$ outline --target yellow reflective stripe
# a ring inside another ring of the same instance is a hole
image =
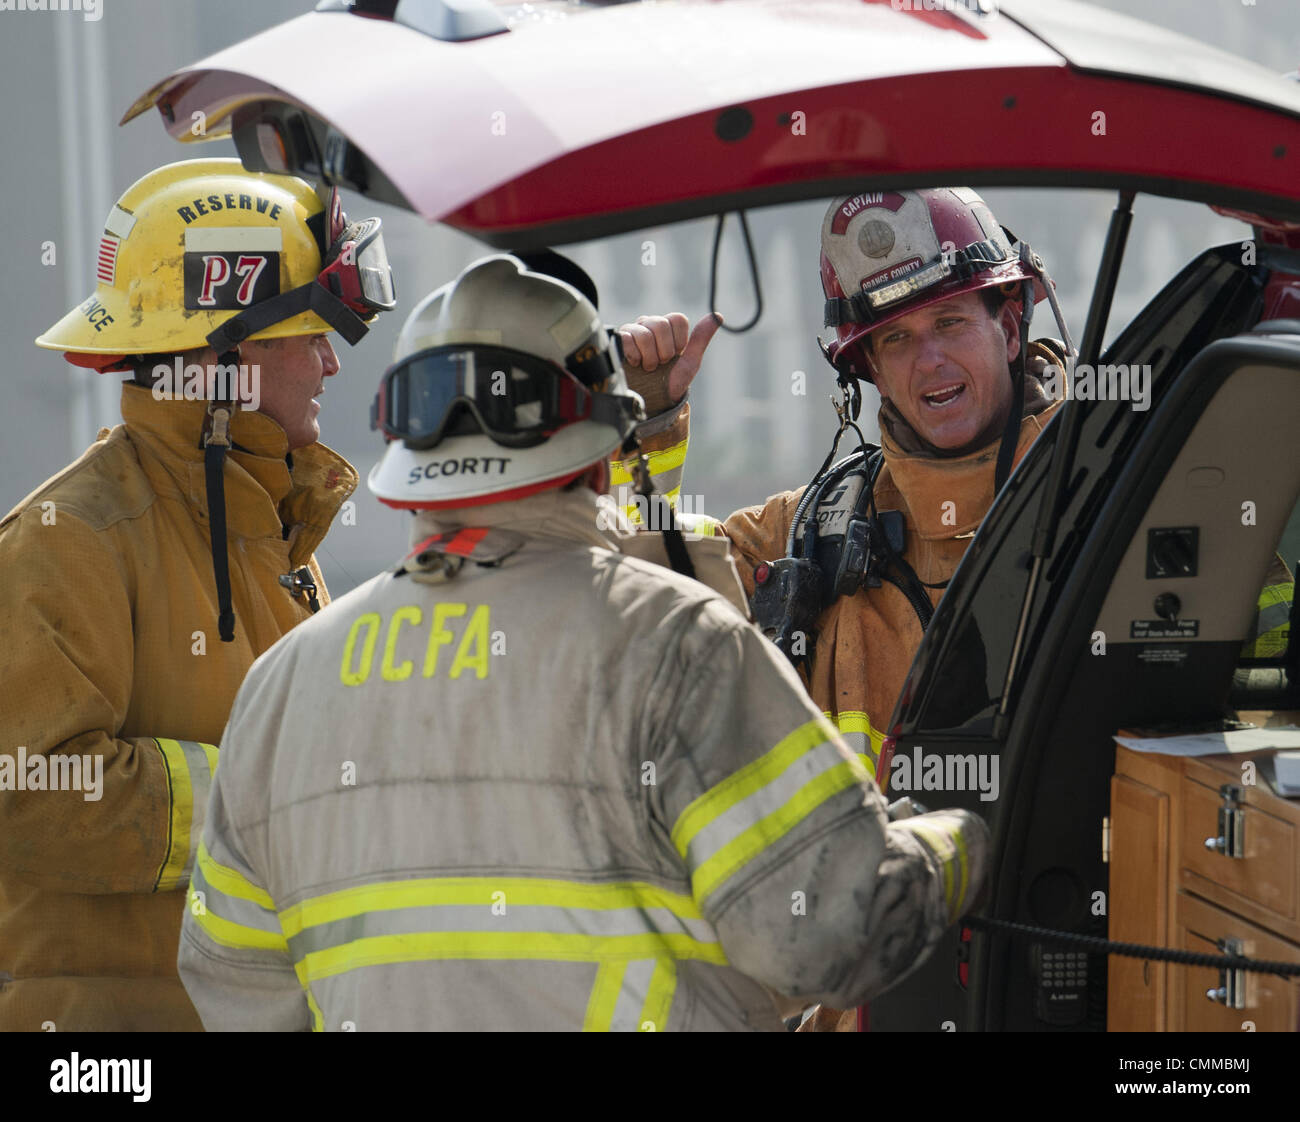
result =
[[[627,960],[603,962],[599,965],[584,1019],[583,1031],[609,1031],[627,966]]]
[[[952,916],[958,916],[963,905],[968,885],[967,855],[963,839],[957,830],[947,831],[922,817],[905,820],[908,827],[915,831],[934,853],[943,868],[945,898]],[[953,863],[955,857],[960,880],[955,886],[953,880]]]
[[[1277,624],[1255,634],[1243,644],[1241,656],[1248,658],[1272,658],[1283,654],[1287,648],[1289,637],[1289,609],[1294,596],[1294,582],[1280,582],[1262,589],[1257,601],[1257,615],[1252,626],[1258,629],[1266,614],[1275,618],[1278,613],[1268,609],[1287,608],[1287,617]]]
[[[860,777],[856,761],[846,760],[822,773],[806,784],[779,809],[759,820],[701,864],[692,875],[692,886],[697,900],[706,898],[739,869],[786,834],[821,804],[840,792],[859,783]]]
[[[313,1020],[312,1032],[324,1032],[324,1016],[320,1007],[311,991],[309,987],[304,986],[304,991]]]
[[[1280,582],[1274,585],[1266,586],[1262,589],[1257,601],[1257,607],[1262,610],[1268,607],[1284,604],[1289,604],[1293,598],[1294,592],[1294,582]]]
[[[830,738],[830,730],[823,718],[817,718],[795,729],[765,754],[737,771],[692,801],[679,816],[671,832],[671,840],[679,855],[686,858],[690,843],[701,830],[732,807],[780,776],[795,760]]]
[[[295,967],[300,981],[304,986],[316,980],[366,966],[444,959],[493,960],[607,961],[657,958],[667,956],[725,965],[727,960],[720,944],[703,944],[689,935],[648,932],[636,935],[602,936],[544,932],[431,932],[367,937],[307,954]]]
[[[445,905],[491,905],[494,892],[504,892],[510,906],[537,905],[579,909],[642,909],[663,908],[679,918],[702,919],[693,897],[642,883],[626,882],[603,885],[534,878],[482,877],[478,878],[425,878],[353,887],[304,901],[279,914],[286,938],[293,938],[306,928],[375,911]]]
[[[216,915],[211,909],[204,907],[194,914],[195,921],[204,933],[215,942],[233,949],[244,950],[255,949],[276,951],[288,954],[287,942],[282,934],[246,926]]]
[[[719,520],[703,515],[697,515],[682,522],[683,533],[704,537],[711,537],[722,536],[722,524]]]
[[[176,890],[183,882],[184,870],[189,858],[190,837],[193,818],[193,791],[191,777],[182,746],[175,739],[155,738],[163,757],[170,801],[170,812],[168,849],[156,880],[156,892]]]
[[[664,450],[647,453],[648,468],[652,477],[683,465],[687,454],[689,437]],[[610,476],[611,486],[629,484],[633,482],[631,468],[637,461],[633,459],[611,461]]]
[[[825,716],[834,722],[842,733],[860,733],[866,736],[870,751],[866,754],[858,753],[874,782],[876,777],[879,760],[883,745],[884,734],[875,729],[865,711],[842,711],[833,717],[828,711]]]
[[[639,1020],[638,1031],[662,1031],[666,1028],[676,985],[676,964],[673,959],[661,958],[657,960]]]
[[[275,907],[273,900],[265,890],[248,880],[235,870],[219,863],[211,856],[204,841],[200,841],[198,856],[198,865],[204,877],[212,887],[226,895],[245,900],[274,913]]]

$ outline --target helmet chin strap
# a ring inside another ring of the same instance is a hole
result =
[[[1023,307],[1019,331],[1019,353],[1010,370],[1012,390],[995,472],[995,494],[1000,492],[1009,477],[1018,440],[1023,411],[1025,369],[1028,358],[1028,339],[1034,304],[1033,279],[1022,281]]]
[[[207,408],[207,416],[202,442],[204,453],[205,481],[211,549],[218,602],[218,626],[221,642],[233,642],[235,617],[233,612],[228,558],[224,482],[224,467],[226,455],[231,446],[230,426],[236,406],[232,401],[209,401]],[[221,363],[232,358],[237,364],[239,356],[236,350],[221,355]]]

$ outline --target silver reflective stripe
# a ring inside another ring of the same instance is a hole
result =
[[[201,892],[203,907],[210,913],[222,919],[242,926],[278,935],[283,934],[277,914],[253,902],[227,894],[214,887],[205,875],[202,864],[195,869],[191,879],[191,908],[193,904],[193,892]]]
[[[680,918],[667,909],[658,907],[601,909],[567,908],[558,906],[510,904],[507,893],[505,914],[493,914],[491,903],[485,901],[483,905],[445,905],[369,910],[362,914],[308,927],[288,940],[294,961],[301,961],[309,954],[369,937],[444,932],[471,932],[528,934],[537,933],[574,934],[597,937],[645,935],[649,933],[682,934],[702,944],[718,945],[717,933],[705,919]]]
[[[1285,624],[1289,621],[1291,606],[1290,602],[1272,604],[1258,611],[1256,618],[1254,637],[1258,638],[1268,632]]]
[[[861,731],[849,731],[839,730],[841,736],[854,753],[874,760],[875,756],[868,734]]]
[[[820,775],[844,763],[844,758],[830,742],[825,741],[796,757],[787,768],[771,781],[731,807],[701,829],[689,842],[687,856],[691,868],[697,869],[707,860],[759,821],[783,807],[800,789]]]
[[[680,486],[684,475],[684,465],[680,465],[674,468],[651,475],[655,493],[665,495]]]
[[[649,986],[657,964],[656,959],[628,961],[610,1025],[610,1031],[640,1031],[641,1017],[649,991]]]
[[[189,879],[192,874],[206,813],[212,778],[207,753],[197,741],[177,740],[183,753],[190,779],[192,806],[188,844],[188,852],[182,875],[183,879]]]

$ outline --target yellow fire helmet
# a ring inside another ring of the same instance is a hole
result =
[[[308,183],[291,176],[248,172],[237,159],[202,159],[171,164],[145,175],[124,192],[107,218],[96,261],[96,291],[35,340],[38,346],[64,352],[71,363],[103,370],[128,368],[131,355],[172,354],[211,344],[222,354],[246,339],[267,339],[338,331],[351,344],[365,334],[367,318],[396,304],[378,218],[348,224],[334,191],[326,203]]]

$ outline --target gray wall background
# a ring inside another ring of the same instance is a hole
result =
[[[0,511],[6,510],[82,451],[100,426],[116,423],[119,379],[70,368],[58,354],[33,347],[31,340],[94,289],[92,264],[104,216],[127,185],[156,166],[181,159],[235,154],[227,141],[184,147],[167,137],[153,111],[122,129],[116,123],[138,94],[172,70],[309,9],[311,0],[102,0],[104,18],[90,23],[75,13],[0,11],[0,206],[5,236],[0,268],[0,336],[7,346],[0,414]],[[715,338],[695,390],[691,454],[683,491],[719,516],[807,480],[824,455],[835,423],[827,397],[833,382],[814,342],[822,320],[817,238],[825,201],[755,211],[750,214],[766,304],[763,321],[747,335]],[[474,240],[396,210],[350,197],[350,213],[381,213],[399,284],[400,310],[386,315],[357,348],[338,347],[344,370],[327,382],[321,419],[323,439],[367,474],[382,447],[368,428],[368,407],[402,318],[419,298],[485,252]],[[694,320],[707,311],[711,219],[584,244],[566,250],[597,279],[605,320],[618,324],[641,314],[683,310]],[[1098,191],[986,191],[993,212],[1045,255],[1076,338],[1082,326],[1113,197]],[[1300,65],[1300,9],[1294,0],[1094,0],[1102,6],[1202,39],[1282,73]],[[1248,228],[1192,204],[1141,198],[1111,324],[1120,327],[1186,261],[1206,246],[1248,236]],[[338,596],[404,553],[407,517],[380,505],[361,487],[355,526],[335,525],[320,555],[332,592]],[[736,223],[730,219],[724,241],[718,307],[734,324],[748,318],[752,302]],[[791,396],[791,374],[807,374],[808,395]],[[655,241],[656,265],[642,266],[642,242]],[[1215,159],[1213,136],[1186,139]],[[57,264],[41,264],[43,242],[55,242]],[[346,66],[345,44],[336,58],[320,60],[322,66]],[[1051,314],[1042,307],[1035,333],[1046,333]]]

